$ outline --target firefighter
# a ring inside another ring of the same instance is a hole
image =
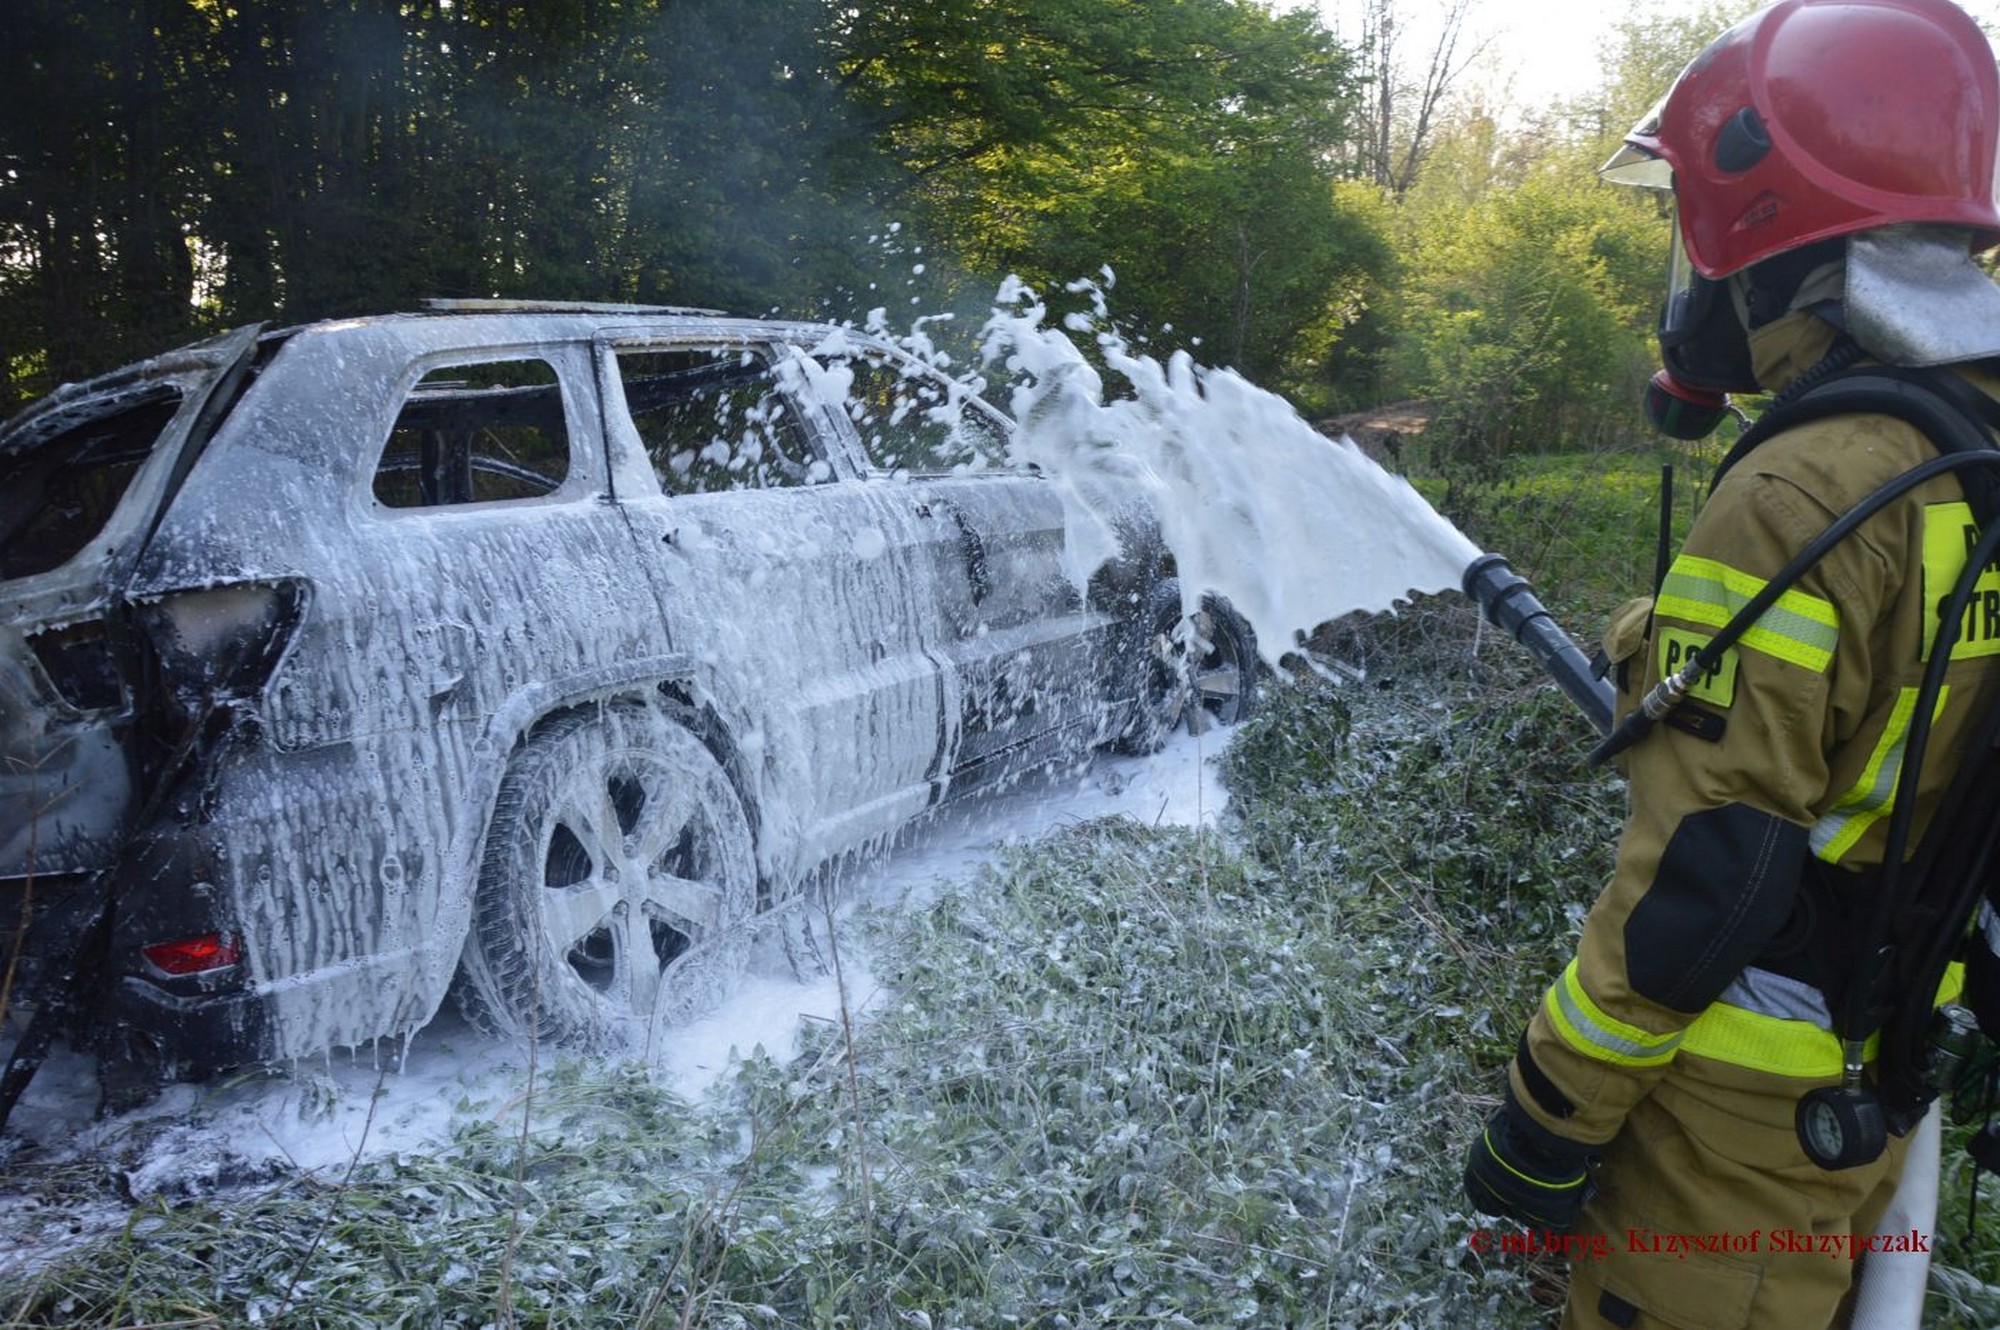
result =
[[[1806,1153],[1797,1113],[1803,1097],[1842,1082],[1843,1044],[1834,1032],[1860,968],[1915,706],[1941,599],[1959,575],[1976,522],[1958,472],[1938,476],[1883,508],[1789,585],[1749,631],[1694,682],[1686,701],[1622,756],[1630,803],[1612,877],[1589,912],[1577,951],[1530,1019],[1508,1073],[1505,1100],[1470,1147],[1465,1186],[1475,1208],[1540,1227],[1608,1235],[1605,1259],[1574,1262],[1564,1326],[1817,1327],[1844,1324],[1854,1267],[1818,1239],[1865,1239],[1894,1191],[1909,1145],[1896,1135],[1873,1157],[1824,1168]],[[1667,190],[1675,211],[1669,295],[1657,330],[1665,368],[1649,390],[1649,414],[1667,432],[1696,438],[1722,418],[1728,392],[1797,393],[1853,366],[1935,367],[1989,399],[1999,394],[2000,294],[1971,257],[2000,239],[1993,178],[2000,141],[2000,78],[1981,30],[1946,0],[1779,0],[1721,35],[1697,57],[1601,172],[1607,180]],[[1657,594],[1614,613],[1604,641],[1622,715],[1856,502],[1939,451],[1926,432],[1891,414],[1842,412],[1783,430],[1732,462],[1713,487]],[[1986,571],[1946,669],[1909,824],[1920,839],[1977,723],[2000,692],[2000,571]]]

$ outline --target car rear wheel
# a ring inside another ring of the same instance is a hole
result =
[[[1250,625],[1219,596],[1204,596],[1200,609],[1184,622],[1179,587],[1175,578],[1158,582],[1149,597],[1143,648],[1145,677],[1138,709],[1118,746],[1124,751],[1144,754],[1157,751],[1178,727],[1199,733],[1215,725],[1230,726],[1248,718],[1255,708],[1258,664],[1256,640]]]
[[[486,1026],[584,1049],[647,1053],[658,1030],[686,1021],[717,1003],[746,964],[758,888],[752,836],[743,807],[721,766],[696,737],[647,706],[616,704],[559,718],[530,739],[508,767],[489,826],[466,962],[468,1012]]]

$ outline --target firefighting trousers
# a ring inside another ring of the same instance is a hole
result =
[[[1846,1325],[1845,1300],[1869,1245],[1929,1242],[1930,1234],[1871,1237],[1894,1192],[1908,1143],[1892,1136],[1886,1155],[1873,1163],[1839,1171],[1822,1170],[1805,1157],[1795,1135],[1794,1110],[1803,1083],[1717,1066],[1711,1079],[1703,1059],[1698,1069],[1677,1065],[1646,1099],[1640,1101],[1608,1148],[1579,1230],[1602,1238],[1589,1247],[1602,1258],[1573,1260],[1564,1330],[1818,1330]]]

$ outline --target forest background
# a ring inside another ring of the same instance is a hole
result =
[[[1014,272],[1045,291],[1112,269],[1114,314],[1129,333],[1235,368],[1317,417],[1412,397],[1435,404],[1431,443],[1440,456],[1480,459],[1632,441],[1667,234],[1652,201],[1596,184],[1591,173],[1692,52],[1747,6],[1637,8],[1614,27],[1600,86],[1572,100],[1522,110],[1468,92],[1479,0],[1365,0],[1357,32],[1338,37],[1316,11],[1235,0],[874,0],[862,6],[803,0],[333,0],[231,5],[224,0],[26,1],[12,11],[0,72],[0,415],[55,387],[228,326],[409,309],[422,297],[486,296],[661,303],[834,319],[983,311],[1000,278]]]

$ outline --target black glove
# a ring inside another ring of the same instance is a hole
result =
[[[1590,1168],[1597,1158],[1594,1150],[1550,1132],[1528,1115],[1509,1093],[1503,1105],[1490,1117],[1468,1151],[1464,1188],[1469,1201],[1478,1213],[1515,1219],[1527,1224],[1554,1230],[1567,1230],[1574,1225],[1591,1190]]]

